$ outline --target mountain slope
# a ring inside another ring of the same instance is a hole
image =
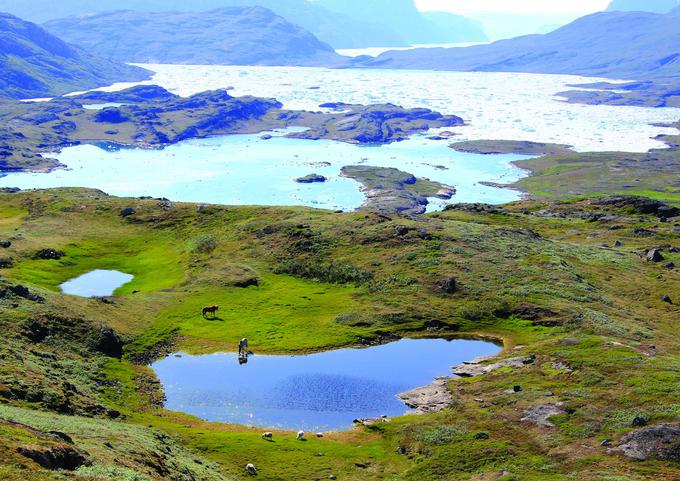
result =
[[[482,23],[459,15],[452,14],[448,12],[439,12],[433,11],[431,12],[422,12],[421,15],[440,30],[444,36],[444,42],[480,42],[487,41],[488,37],[484,30]]]
[[[370,67],[433,69],[468,71],[506,71],[632,78],[668,77],[680,74],[680,33],[677,16],[638,12],[609,12],[587,16],[546,35],[532,35],[469,48],[421,49],[401,52],[389,51],[372,60],[358,60],[355,65]]]
[[[343,60],[329,45],[322,43],[314,35],[276,15],[270,10],[260,7],[230,7],[207,12],[181,12],[143,13],[132,11],[117,11],[80,17],[73,17],[45,23],[47,29],[67,40],[120,61],[148,63],[251,65],[331,65]]]
[[[376,46],[389,46],[398,47],[407,45],[394,30],[371,22],[360,22],[339,14],[333,14],[320,5],[304,0],[197,0],[190,2],[179,0],[100,0],[95,3],[89,0],[61,0],[57,2],[50,0],[0,0],[0,11],[6,11],[35,22],[44,22],[71,16],[99,13],[115,10],[132,10],[144,12],[163,11],[203,11],[234,6],[260,6],[268,9],[315,34],[321,40],[330,44],[335,48],[358,48]]]
[[[53,36],[38,26],[8,14],[0,14],[0,95],[16,98],[29,98],[55,96],[77,90],[89,89],[124,80],[131,81],[147,79],[150,73],[145,70],[111,61],[90,54]]]
[[[667,13],[679,4],[678,0],[613,0],[608,7],[606,11],[639,11],[657,13]]]
[[[464,17],[443,12],[427,13],[422,13],[417,9],[413,0],[314,0],[319,4],[334,12],[342,14],[362,22],[374,22],[395,30],[404,40],[410,44],[443,43],[461,41],[477,41],[487,39],[479,23]]]

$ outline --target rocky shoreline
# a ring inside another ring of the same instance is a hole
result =
[[[173,94],[158,86],[138,86],[119,92],[91,92],[75,97],[57,98],[47,102],[30,102],[0,101],[0,171],[47,171],[59,167],[57,161],[44,157],[44,153],[58,151],[66,147],[85,143],[96,144],[104,142],[140,148],[160,148],[186,140],[233,134],[252,134],[293,127],[304,127],[304,132],[289,133],[287,137],[314,140],[325,139],[356,144],[383,144],[405,140],[412,135],[436,128],[461,126],[465,123],[460,117],[441,114],[428,109],[407,109],[390,104],[371,105],[367,106],[339,104],[325,112],[286,110],[278,100],[252,97],[232,97],[226,90],[210,91],[183,98]],[[121,104],[97,110],[88,110],[83,107],[95,104]]]

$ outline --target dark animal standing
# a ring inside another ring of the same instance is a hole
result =
[[[219,306],[215,305],[216,306],[204,307],[202,310],[202,314],[204,318],[208,318],[209,314],[211,318],[215,318],[216,316],[217,311],[219,310]]]

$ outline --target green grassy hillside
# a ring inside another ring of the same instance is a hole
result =
[[[420,218],[390,217],[363,212],[343,214],[300,208],[226,207],[171,203],[152,199],[120,199],[82,188],[0,194],[0,239],[12,242],[0,251],[0,329],[0,478],[11,480],[246,480],[245,463],[254,463],[265,480],[336,479],[365,480],[475,480],[636,481],[680,478],[680,464],[652,457],[641,463],[607,451],[625,435],[641,426],[680,421],[678,314],[680,275],[669,263],[680,264],[678,214],[664,205],[628,197],[523,202],[501,207],[462,205]],[[258,430],[207,422],[161,409],[162,393],[147,363],[163,354],[180,350],[199,353],[232,350],[246,334],[257,353],[299,353],[374,342],[405,336],[484,336],[505,340],[502,359],[536,354],[536,361],[517,369],[506,367],[485,375],[452,381],[453,405],[438,414],[402,418],[301,443],[290,433],[276,432],[273,444],[262,440]],[[82,299],[60,294],[59,283],[95,268],[118,269],[135,275],[134,281],[106,299]],[[27,456],[39,451],[79,465],[75,471],[46,469]],[[560,413],[549,418],[552,428],[521,421],[536,406],[560,405]],[[203,320],[200,307],[215,303],[224,307],[219,320]],[[40,260],[34,254],[45,247],[65,253],[60,260]],[[436,286],[452,276],[457,280],[458,292],[445,293]],[[644,256],[652,248],[660,246],[663,262],[649,262]],[[119,213],[128,207],[136,212],[123,218]]]

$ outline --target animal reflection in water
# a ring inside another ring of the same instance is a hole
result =
[[[202,314],[204,318],[208,318],[212,319],[216,318],[217,312],[219,310],[219,306],[217,305],[213,305],[215,306],[204,307],[202,310]]]
[[[249,353],[248,348],[248,342],[247,338],[243,338],[239,343],[238,352],[238,356],[239,364],[242,365],[247,364],[248,360]]]

